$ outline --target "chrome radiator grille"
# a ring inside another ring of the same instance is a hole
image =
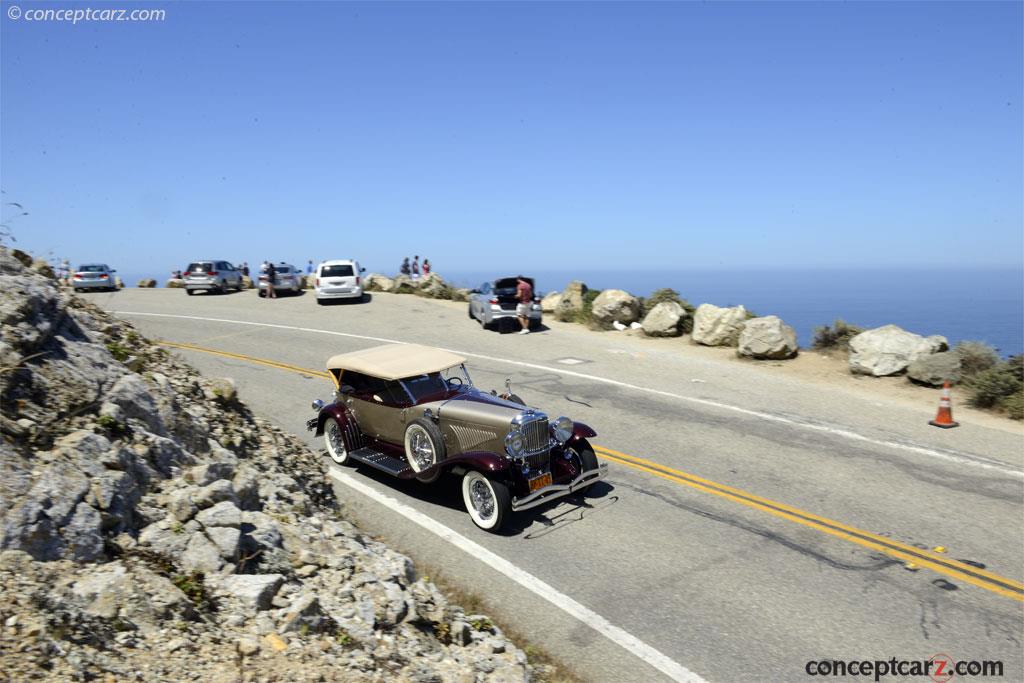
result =
[[[521,428],[525,443],[525,450],[527,454],[532,454],[547,450],[549,441],[549,430],[547,416],[536,419],[525,421],[521,426]]]

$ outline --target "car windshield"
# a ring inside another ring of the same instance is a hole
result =
[[[105,266],[101,265],[81,265],[79,271],[80,272],[105,272],[106,270]]]
[[[280,274],[284,274],[292,272],[291,271],[291,269],[287,266],[276,266],[276,272]]]
[[[320,276],[325,278],[328,277],[342,277],[355,275],[352,265],[328,265],[322,267]]]
[[[189,272],[206,272],[212,270],[212,263],[191,263],[186,270]]]
[[[403,378],[401,381],[416,403],[429,399],[445,395],[461,386],[472,386],[468,373],[461,364],[443,371]]]

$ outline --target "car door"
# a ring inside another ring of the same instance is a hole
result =
[[[406,409],[410,403],[399,383],[362,375],[350,396],[351,400],[346,402],[355,417],[361,431],[372,438],[396,445],[402,445],[404,437]]]

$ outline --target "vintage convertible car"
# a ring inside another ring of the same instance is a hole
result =
[[[309,420],[306,427],[323,436],[328,454],[338,465],[356,461],[403,479],[415,478],[430,484],[448,471],[461,476],[464,505],[476,525],[491,532],[499,530],[511,512],[528,509],[574,492],[581,492],[606,475],[607,464],[599,464],[587,438],[596,435],[592,428],[563,416],[551,421],[546,414],[522,404],[513,394],[486,393],[473,387],[462,357],[444,350],[409,344],[391,344],[331,357],[326,364],[336,387],[335,400],[329,405],[318,399],[312,403],[318,417]]]

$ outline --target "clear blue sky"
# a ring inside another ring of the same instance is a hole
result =
[[[13,221],[19,245],[76,261],[107,260],[124,271],[169,270],[201,255],[240,260],[358,257],[372,269],[394,269],[403,255],[427,255],[439,270],[521,264],[529,268],[644,268],[944,265],[1015,266],[1024,259],[1022,103],[1022,3],[1000,3],[417,3],[153,3],[167,12],[162,23],[31,23],[9,19],[8,9],[74,5],[2,1],[2,189],[31,214]]]

